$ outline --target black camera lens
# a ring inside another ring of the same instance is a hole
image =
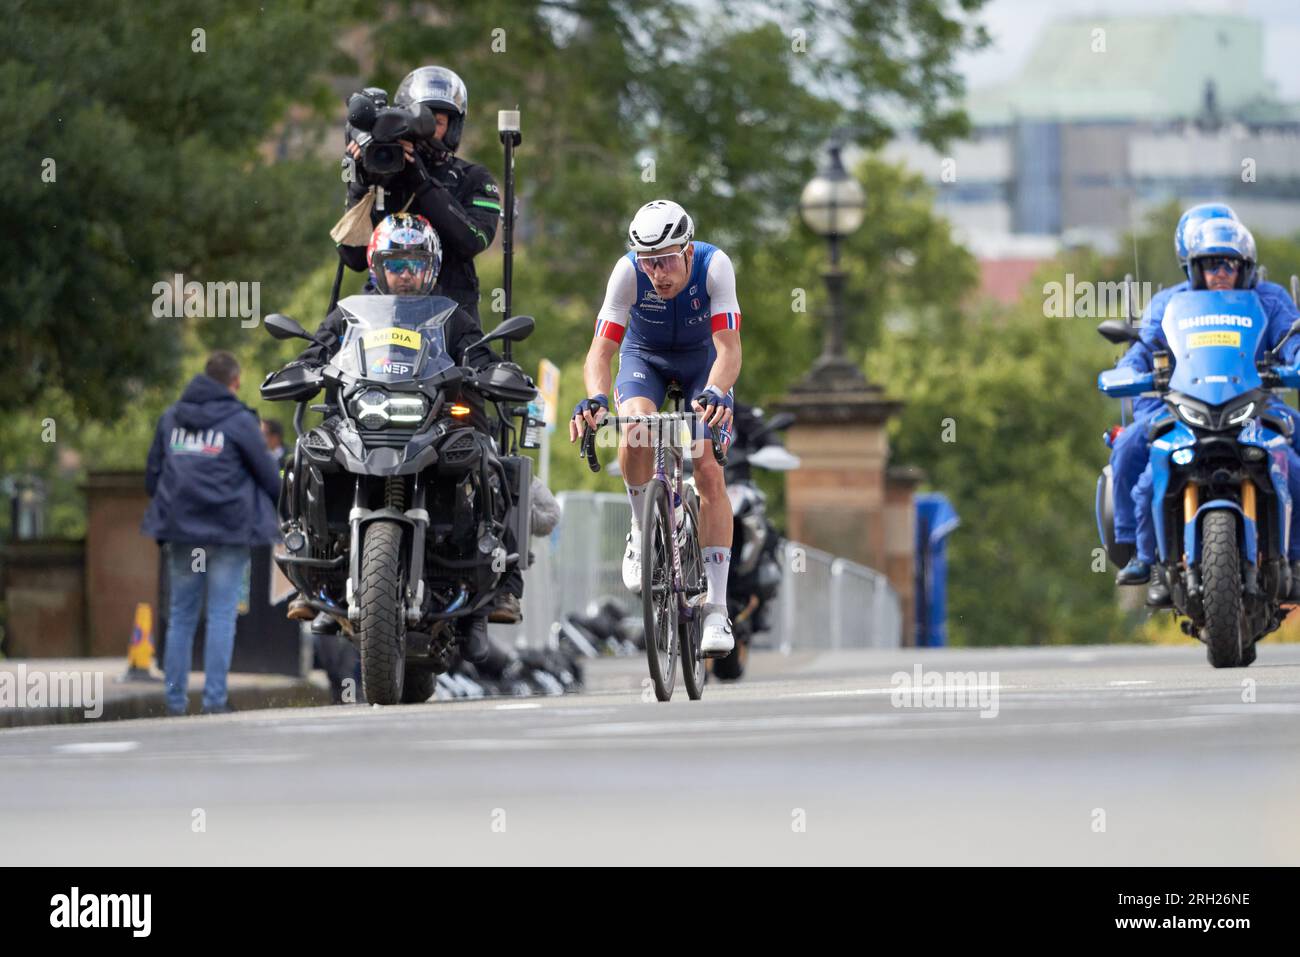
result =
[[[363,164],[368,172],[378,175],[386,175],[399,172],[405,164],[404,150],[399,143],[372,143],[367,149],[363,158]]]

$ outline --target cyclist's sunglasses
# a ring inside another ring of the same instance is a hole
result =
[[[428,267],[427,261],[418,259],[386,259],[383,264],[385,271],[399,275],[405,273],[418,274]]]
[[[638,256],[636,260],[639,269],[647,274],[652,274],[661,269],[666,270],[673,268],[674,261],[680,257],[684,260],[685,250],[680,250],[675,252],[656,255]]]
[[[1240,260],[1235,257],[1225,256],[1217,256],[1201,260],[1203,270],[1205,274],[1213,274],[1221,272],[1234,273],[1238,272],[1240,268]]]

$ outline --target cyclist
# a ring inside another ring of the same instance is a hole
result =
[[[706,450],[707,426],[717,426],[723,446],[730,442],[734,407],[733,388],[741,369],[740,316],[733,265],[724,251],[694,238],[694,221],[677,202],[657,199],[638,209],[628,229],[628,251],[613,267],[584,367],[584,381],[588,397],[576,405],[570,425],[570,442],[577,440],[582,427],[593,428],[610,411],[611,360],[617,351],[620,365],[611,396],[619,416],[652,415],[662,406],[670,383],[678,382],[701,421],[691,452],[696,486],[701,500],[700,541],[707,582],[700,652],[709,657],[728,654],[735,645],[726,602],[733,520],[722,468]],[[636,594],[641,588],[641,508],[653,477],[653,452],[642,431],[632,430],[619,449],[619,462],[633,511],[622,568],[624,584]]]

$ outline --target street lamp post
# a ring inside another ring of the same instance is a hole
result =
[[[843,291],[846,277],[840,267],[840,240],[860,227],[865,214],[865,196],[857,181],[846,171],[841,158],[842,144],[834,139],[828,147],[826,161],[805,187],[800,198],[800,212],[806,226],[829,242],[830,264],[823,276],[827,288],[829,305],[823,338],[823,349],[809,376],[855,385],[865,382],[861,372],[844,354]]]
[[[860,227],[866,214],[863,189],[845,169],[840,155],[847,130],[834,134],[821,168],[801,193],[799,209],[806,226],[829,243],[829,266],[823,274],[829,301],[825,315],[822,354],[775,406],[796,418],[786,435],[787,447],[802,460],[800,468],[786,472],[786,513],[789,538],[882,571],[896,592],[902,613],[901,636],[910,637],[914,575],[914,510],[912,494],[919,479],[915,471],[890,467],[887,424],[903,405],[867,380],[859,366],[845,354],[845,276],[840,263],[842,241]],[[884,627],[863,622],[863,629]]]

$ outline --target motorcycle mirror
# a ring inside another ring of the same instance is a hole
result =
[[[375,100],[363,93],[355,93],[348,99],[348,122],[352,127],[369,132],[373,127],[376,116],[376,109]]]
[[[517,315],[504,321],[493,331],[490,338],[500,337],[515,342],[521,341],[531,335],[535,328],[535,321],[533,317],[526,315]]]
[[[786,471],[798,468],[801,464],[801,459],[780,445],[769,445],[748,454],[749,464],[772,471]]]
[[[286,315],[275,312],[265,317],[264,322],[268,332],[272,337],[282,341],[293,338],[303,338],[313,342],[313,337],[306,332],[298,322]]]
[[[1300,318],[1297,318],[1290,327],[1287,332],[1270,351],[1269,355],[1272,360],[1276,361],[1280,358],[1282,346],[1292,337],[1300,331]]]
[[[476,342],[467,347],[462,356],[461,364],[464,365],[469,352],[492,341],[507,340],[513,342],[521,341],[531,335],[535,327],[535,321],[532,316],[518,315],[505,320],[496,327],[493,331]]]
[[[1140,337],[1139,332],[1124,321],[1116,320],[1106,320],[1098,325],[1097,330],[1099,334],[1112,343],[1119,344],[1138,341]]]

